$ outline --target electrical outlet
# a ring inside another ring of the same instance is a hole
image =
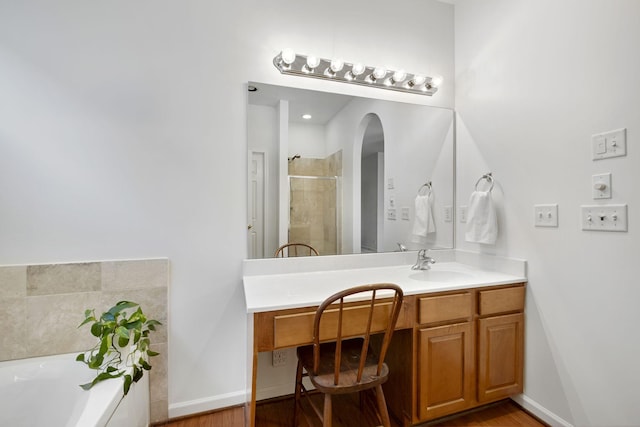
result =
[[[288,354],[286,349],[283,349],[279,350],[274,350],[272,353],[272,366],[275,367],[283,366],[287,364],[287,358]]]

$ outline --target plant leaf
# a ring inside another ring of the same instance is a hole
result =
[[[91,334],[96,337],[100,337],[101,334],[103,329],[102,324],[96,322],[92,324],[91,329]]]
[[[81,362],[85,362],[85,354],[83,353],[79,353],[81,354],[78,354],[75,360]]]
[[[134,382],[138,382],[142,377],[143,375],[143,371],[136,367],[134,367],[134,374],[133,378]]]
[[[147,350],[146,354],[151,357],[156,356],[158,356],[160,353],[150,350]]]
[[[109,313],[115,317],[118,314],[124,310],[137,306],[138,306],[138,304],[133,302],[125,301],[119,301],[119,302],[109,310]]]
[[[126,338],[128,339],[129,337],[130,332],[129,331],[126,327],[122,326],[118,326],[120,327],[116,328],[115,333],[121,337]]]
[[[124,377],[124,381],[123,392],[125,396],[128,394],[130,387],[132,383],[132,379],[131,375],[125,375]]]
[[[78,324],[78,328],[79,328],[88,323],[96,320],[94,316],[87,316],[83,322],[79,325]]]
[[[138,362],[145,370],[149,370],[151,369],[151,365],[146,362],[143,358],[140,358]]]
[[[136,320],[132,322],[127,322],[124,326],[129,330],[134,329],[138,329],[141,327],[142,323],[142,321],[140,320]]]
[[[80,387],[84,389],[84,390],[88,390],[98,383],[105,380],[115,378],[121,377],[124,372],[122,371],[121,371],[116,374],[113,374],[104,372],[97,375],[92,382],[80,385]]]
[[[118,345],[121,347],[125,347],[129,342],[129,337],[125,338],[121,336],[119,336],[118,339]]]

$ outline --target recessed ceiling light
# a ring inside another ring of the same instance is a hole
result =
[[[302,117],[303,119],[308,120],[312,118],[313,117],[309,114],[303,114]]]

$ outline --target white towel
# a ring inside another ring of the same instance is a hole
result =
[[[490,191],[474,191],[471,195],[469,200],[468,207],[466,229],[465,239],[469,242],[474,242],[487,244],[491,244],[495,243],[498,231],[497,218]]]
[[[430,192],[426,195],[418,195],[415,200],[415,215],[412,233],[412,241],[416,243],[421,243],[423,244],[427,242],[427,235],[431,233],[435,233],[435,223],[434,223],[432,207],[433,203],[432,193]]]

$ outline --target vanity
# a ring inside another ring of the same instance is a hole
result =
[[[398,284],[404,291],[403,306],[386,360],[391,373],[384,389],[390,413],[406,427],[469,409],[523,392],[524,308],[526,280],[526,261],[484,255],[456,250],[431,251],[437,262],[428,270],[411,270],[416,258],[416,252],[280,259],[245,260],[243,279],[249,326],[250,376],[248,385],[250,408],[249,425],[255,425],[256,385],[259,353],[311,343],[311,329],[316,307],[327,297],[340,290],[360,284],[387,282]],[[353,309],[357,313],[358,301],[352,301]]]

